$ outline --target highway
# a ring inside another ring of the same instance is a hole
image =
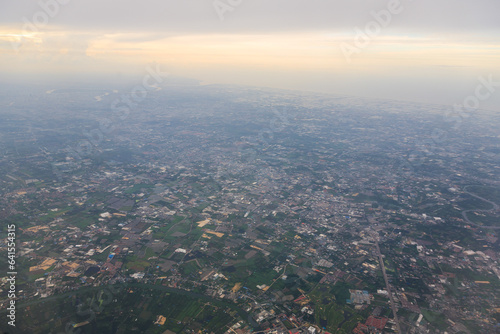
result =
[[[396,324],[397,330],[397,332],[401,334],[401,330],[399,321],[397,316],[397,312],[392,292],[391,291],[383,260],[382,254],[381,254],[378,242],[375,238],[375,243],[379,260],[380,266],[382,271],[386,286],[386,290],[387,290],[390,301],[392,311],[393,311],[394,320]]]
[[[474,209],[466,210],[462,211],[462,215],[465,221],[466,220],[469,224],[485,229],[492,229],[496,230],[500,229],[500,226],[498,226],[480,225],[476,223],[471,221],[467,216],[468,211],[469,212],[494,212],[498,211],[499,207],[497,204],[491,201],[469,192],[467,189],[468,186],[466,186],[463,191],[471,196],[484,201],[492,205],[492,209]]]

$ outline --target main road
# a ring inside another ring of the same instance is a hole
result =
[[[463,191],[471,196],[484,201],[492,205],[492,209],[474,209],[466,210],[462,211],[462,215],[465,221],[466,220],[469,224],[485,229],[492,229],[496,230],[500,229],[500,226],[482,225],[480,225],[470,220],[467,215],[468,212],[494,212],[498,211],[499,207],[497,204],[489,200],[472,193],[466,189],[470,186],[466,186]]]
[[[401,331],[400,324],[398,319],[397,312],[393,296],[391,290],[386,272],[384,263],[382,255],[380,251],[379,245],[377,239],[375,239],[375,243],[380,265],[382,271],[386,286],[386,289],[388,293],[393,314],[395,323],[396,323],[397,331],[399,334],[403,333]]]

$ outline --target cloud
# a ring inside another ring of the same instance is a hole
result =
[[[340,43],[353,43],[358,30],[364,30],[367,23],[374,20],[373,13],[383,11],[398,0],[233,0],[232,10],[226,12],[222,21],[213,5],[214,0],[45,0],[5,0],[0,3],[0,63],[2,77],[28,77],[34,73],[45,73],[46,78],[81,73],[111,77],[142,70],[147,63],[154,61],[166,65],[173,74],[191,77],[213,83],[235,83],[323,91],[350,94],[451,102],[457,91],[467,94],[479,76],[492,74],[500,78],[499,68],[500,0],[400,0],[401,11],[391,17],[390,22],[357,53],[352,55],[352,63],[347,63],[339,48]],[[17,51],[12,49],[12,41],[21,42]]]
[[[24,17],[31,21],[37,12],[44,11],[43,7],[51,9],[54,14],[50,19],[51,24],[59,25],[76,30],[120,31],[124,32],[141,31],[176,34],[197,33],[247,33],[316,30],[350,30],[357,25],[362,25],[370,19],[370,12],[386,9],[389,3],[399,0],[306,0],[240,0],[240,4],[226,13],[224,21],[220,21],[213,4],[214,0],[144,0],[139,2],[135,0],[123,0],[117,1],[107,0],[63,1],[68,3],[60,6],[56,0],[41,0],[40,3],[49,3],[53,6],[42,6],[30,0],[18,0],[16,1],[3,1],[0,7],[0,21],[7,25],[22,26]],[[500,21],[497,16],[500,11],[500,2],[493,0],[413,0],[400,0],[403,11],[391,24],[391,29],[417,33],[422,33],[491,32],[500,32]]]

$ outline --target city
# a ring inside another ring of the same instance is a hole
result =
[[[153,91],[126,116],[110,115],[109,107],[128,87],[93,89],[86,87],[12,87],[1,92],[1,186],[2,252],[8,254],[8,225],[16,225],[16,329],[2,322],[1,329],[12,333],[477,333],[497,333],[500,327],[499,208],[500,203],[498,114],[479,109],[459,123],[450,121],[448,106],[231,85],[201,85],[184,82],[180,85],[166,84]],[[9,285],[8,276],[1,278],[2,318],[7,313]],[[110,120],[109,131],[101,131],[104,118]]]

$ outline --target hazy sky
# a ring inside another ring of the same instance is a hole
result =
[[[198,79],[205,83],[233,83],[400,99],[445,104],[460,103],[475,91],[481,77],[500,81],[500,0],[388,0],[142,0],[0,0],[0,76],[2,81],[25,81],[55,78],[72,81],[93,76],[110,79],[129,74],[140,76],[149,62],[157,62],[173,74]],[[481,101],[481,107],[500,111],[500,84],[488,99]]]

